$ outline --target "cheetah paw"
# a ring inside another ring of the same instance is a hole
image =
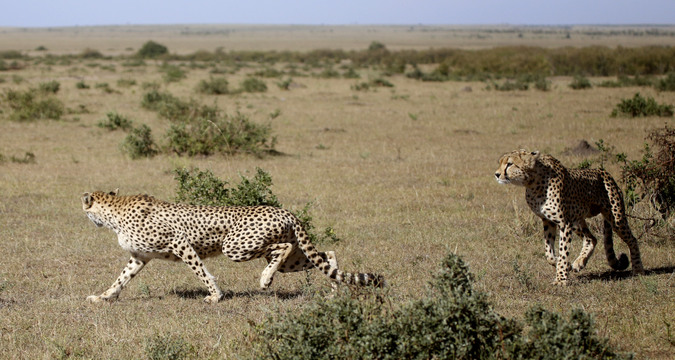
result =
[[[222,299],[223,295],[221,294],[213,294],[204,298],[204,302],[209,304],[213,304],[217,303]]]
[[[562,287],[566,287],[568,284],[568,280],[566,279],[556,279],[553,283],[554,285]]]

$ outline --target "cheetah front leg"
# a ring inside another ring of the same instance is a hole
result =
[[[558,259],[556,267],[556,279],[554,284],[560,286],[566,286],[568,283],[569,263],[569,259],[568,261],[570,247],[572,234],[572,225],[565,223],[560,228],[560,236],[558,254]]]
[[[132,255],[129,261],[120,275],[110,288],[100,295],[92,295],[87,297],[87,301],[94,303],[98,303],[104,301],[111,301],[116,299],[123,288],[145,265],[149,260],[145,260],[133,255]]]
[[[557,226],[554,222],[546,219],[542,219],[543,225],[544,238],[545,248],[545,255],[547,260],[550,265],[555,266],[557,263],[554,249],[556,236]]]
[[[218,303],[224,295],[217,285],[214,278],[208,271],[199,257],[197,253],[191,245],[185,241],[180,245],[176,246],[172,251],[174,255],[181,259],[185,264],[189,266],[192,270],[207,287],[210,295],[204,298],[204,302],[209,303]]]

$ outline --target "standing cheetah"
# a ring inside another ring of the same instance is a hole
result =
[[[612,177],[607,171],[596,169],[579,170],[566,168],[556,159],[549,155],[540,155],[538,151],[532,152],[521,150],[504,154],[499,160],[499,167],[495,174],[496,180],[501,184],[512,184],[525,187],[527,203],[532,211],[542,219],[544,232],[545,252],[548,262],[556,268],[557,274],[555,284],[564,286],[568,283],[570,242],[573,232],[583,239],[583,247],[580,254],[570,267],[575,271],[579,271],[585,267],[594,250],[597,240],[589,230],[585,219],[601,214],[604,218],[604,241],[605,253],[610,266],[616,270],[625,270],[629,264],[627,256],[623,253],[618,260],[613,249],[612,230],[616,231],[624,242],[628,245],[634,274],[644,274],[637,241],[630,230],[627,220],[621,191]],[[557,229],[560,234],[557,262],[555,257],[554,244]]]
[[[202,259],[223,253],[233,261],[239,262],[265,257],[268,263],[261,276],[260,287],[265,290],[271,285],[275,272],[293,272],[316,267],[333,280],[349,284],[381,286],[385,283],[380,275],[344,272],[339,269],[333,252],[319,252],[309,240],[307,234],[297,218],[287,210],[268,206],[234,207],[196,206],[168,203],[147,195],[118,196],[117,190],[109,193],[102,192],[84,193],[82,197],[83,210],[92,222],[99,227],[106,226],[116,233],[121,247],[130,252],[131,257],[121,274],[109,289],[100,295],[89,296],[87,300],[94,302],[116,299],[124,286],[153,258],[185,262],[208,288],[209,295],[203,300],[208,303],[217,303],[223,296],[213,277],[204,266]]]

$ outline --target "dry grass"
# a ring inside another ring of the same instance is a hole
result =
[[[147,342],[156,334],[177,335],[194,346],[200,357],[232,357],[247,350],[249,321],[258,321],[271,312],[292,311],[330,287],[320,274],[279,274],[270,293],[256,290],[262,261],[238,264],[221,257],[205,261],[228,296],[222,303],[209,306],[200,302],[205,293],[196,277],[182,264],[153,261],[123,292],[118,302],[100,305],[86,304],[85,297],[105,290],[118,275],[127,259],[111,231],[95,228],[82,213],[79,197],[82,191],[120,189],[123,194],[146,193],[171,200],[176,186],[171,170],[179,166],[197,166],[236,183],[239,173],[252,175],[257,166],[269,171],[275,183],[273,191],[288,208],[299,209],[310,200],[317,227],[332,226],[343,241],[321,248],[335,250],[344,269],[384,273],[391,285],[391,301],[406,301],[417,297],[446,253],[454,250],[466,260],[501,315],[518,318],[533,304],[540,303],[549,310],[566,312],[573,305],[594,314],[598,331],[620,350],[636,352],[640,358],[672,357],[675,320],[674,244],[658,243],[647,235],[640,240],[647,275],[639,278],[609,272],[600,244],[586,271],[573,275],[573,285],[563,289],[551,286],[555,273],[544,259],[539,224],[527,210],[522,189],[499,186],[492,177],[500,154],[521,147],[552,153],[569,166],[577,164],[584,158],[562,154],[582,138],[592,143],[600,139],[637,159],[648,130],[664,126],[663,118],[609,119],[613,105],[639,91],[662,103],[675,104],[675,94],[635,88],[570,90],[568,78],[555,78],[551,91],[496,92],[486,90],[483,83],[422,83],[402,77],[389,78],[395,88],[358,92],[350,89],[356,80],[296,78],[304,86],[283,92],[269,78],[267,93],[217,97],[196,94],[198,81],[209,78],[208,69],[191,69],[186,80],[161,85],[173,94],[217,105],[229,112],[239,109],[254,121],[271,123],[282,156],[183,158],[164,155],[132,162],[118,148],[125,134],[96,127],[107,111],[117,111],[137,123],[147,123],[159,141],[169,125],[140,106],[142,81],[163,81],[156,65],[126,69],[116,60],[98,60],[99,67],[90,67],[87,60],[66,65],[37,65],[13,73],[26,79],[22,84],[0,83],[0,89],[24,89],[55,78],[62,84],[57,96],[72,110],[84,105],[90,113],[67,115],[64,120],[18,123],[0,119],[0,155],[21,157],[26,151],[35,153],[36,164],[1,163],[0,175],[0,358],[42,358],[76,356],[96,358],[143,358]],[[127,88],[115,86],[118,78],[137,79],[137,85]],[[108,94],[92,85],[106,82],[120,92]],[[230,84],[238,84],[244,74],[226,75]],[[74,84],[83,79],[92,88],[78,91]],[[278,108],[282,115],[271,120],[269,114]],[[609,169],[617,178],[621,172],[611,163]],[[633,222],[634,233],[641,234],[640,222]],[[617,239],[617,248],[624,253],[628,249]],[[101,69],[101,65],[115,65],[116,71]]]

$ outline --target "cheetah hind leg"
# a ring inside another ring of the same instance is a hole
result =
[[[279,266],[278,271],[283,273],[290,272],[295,272],[309,269],[314,267],[314,265],[305,255],[299,247],[295,247],[287,259]],[[319,252],[319,256],[330,265],[330,273],[334,269],[338,269],[338,262],[334,251],[328,251],[326,252]],[[331,286],[334,292],[337,288],[337,283],[331,281]],[[266,256],[268,263],[272,261],[272,257]]]
[[[627,269],[629,265],[629,261],[628,257],[625,253],[621,253],[620,257],[617,259],[613,246],[613,231],[611,223],[605,220],[603,224],[603,237],[605,253],[608,262],[610,266],[613,270],[621,271]]]

